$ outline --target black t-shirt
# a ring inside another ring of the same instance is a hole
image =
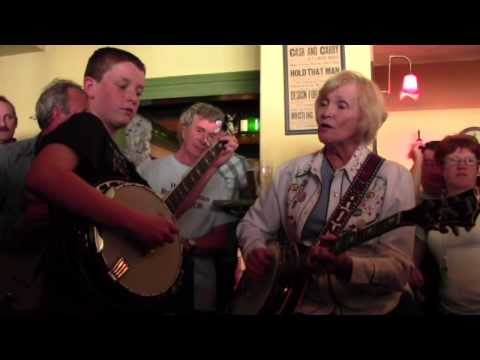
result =
[[[90,296],[91,291],[81,285],[91,286],[87,283],[81,284],[85,279],[82,273],[82,268],[78,264],[83,255],[82,250],[82,239],[77,235],[89,233],[89,221],[69,212],[65,209],[49,204],[49,213],[52,221],[50,232],[51,236],[46,254],[46,265],[47,277],[46,294],[49,305],[55,308],[76,309],[84,308],[90,310],[99,304],[99,298]],[[126,158],[114,142],[101,121],[93,114],[84,112],[74,115],[50,134],[45,137],[39,147],[39,152],[50,144],[62,144],[68,147],[78,156],[79,162],[74,172],[93,187],[101,183],[110,180],[120,180],[148,185],[144,179],[137,173],[135,165]]]
[[[95,187],[104,181],[117,180],[140,183],[148,186],[147,182],[137,173],[135,165],[126,158],[115,143],[99,118],[87,112],[76,114],[43,139],[38,148],[39,152],[49,144],[61,144],[67,146],[77,155],[79,162],[74,172],[89,184]],[[65,209],[49,204],[49,213],[55,229],[61,229],[64,233],[71,230],[73,225],[84,228],[89,225],[90,221],[80,218],[77,214],[72,214]]]
[[[146,185],[148,185],[137,172],[134,164],[128,160],[114,142],[101,121],[95,115],[85,112],[73,115],[68,121],[59,126],[56,130],[45,137],[38,151],[50,144],[57,143],[62,144],[70,148],[79,157],[79,165],[74,172],[91,185],[94,186],[101,182],[114,179],[140,183]]]

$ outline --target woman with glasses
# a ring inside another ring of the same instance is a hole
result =
[[[464,315],[480,313],[480,216],[474,227],[468,232],[463,228],[459,228],[458,237],[449,230],[446,234],[438,231],[430,231],[427,236],[426,243],[434,256],[441,275],[441,279],[439,291],[439,313]],[[449,197],[458,195],[473,188],[477,188],[477,197],[478,199],[477,175],[479,171],[480,147],[478,142],[473,136],[465,135],[452,135],[442,140],[435,151],[435,159],[441,167],[446,187],[446,195]]]

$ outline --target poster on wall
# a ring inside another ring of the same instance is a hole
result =
[[[310,134],[316,133],[317,128],[315,119],[314,106],[319,90],[329,77],[345,69],[344,45],[284,45],[284,68],[285,90],[285,135]]]

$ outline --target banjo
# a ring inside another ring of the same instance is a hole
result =
[[[77,274],[93,288],[97,296],[106,298],[109,303],[123,303],[156,304],[165,302],[167,298],[175,292],[181,284],[181,273],[183,244],[178,234],[172,243],[166,243],[154,249],[146,249],[139,240],[124,231],[95,224],[90,224],[75,229],[75,235],[82,241],[72,242],[63,242],[63,246],[70,247],[62,250],[67,252],[76,251],[75,256],[67,256],[76,264]],[[131,208],[154,214],[161,215],[175,223],[174,214],[209,167],[218,157],[228,141],[219,141],[208,150],[168,196],[164,201],[159,195],[148,187],[140,184],[113,180],[104,182],[95,187],[105,195]]]
[[[245,272],[238,283],[234,298],[229,307],[229,313],[240,315],[269,314],[289,314],[293,312],[301,298],[310,274],[305,264],[308,251],[306,246],[288,241],[288,239],[279,239],[282,241],[273,241],[267,244],[267,248],[273,253],[274,257],[273,265],[261,279],[253,280]],[[390,216],[362,230],[342,234],[332,246],[332,252],[337,255],[353,247],[364,243],[384,233],[399,227],[417,225],[427,230],[436,230],[447,233],[449,226],[455,235],[458,235],[458,227],[463,227],[468,231],[473,227],[480,212],[480,196],[477,189],[473,189],[456,196],[434,200],[426,200],[414,208]]]

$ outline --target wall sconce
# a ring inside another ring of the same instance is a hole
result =
[[[406,56],[402,55],[390,55],[388,63],[388,91],[383,90],[381,91],[390,95],[391,93],[391,69],[392,59],[396,58],[400,58],[404,59],[408,61],[410,70],[408,74],[404,76],[403,82],[402,89],[400,93],[400,100],[402,100],[406,97],[409,97],[414,100],[418,100],[419,95],[417,78],[412,72],[412,63],[410,59]]]

